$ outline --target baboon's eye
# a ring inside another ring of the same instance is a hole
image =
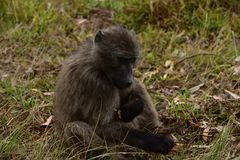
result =
[[[120,64],[124,64],[129,63],[130,59],[128,58],[122,57],[118,57],[118,60]]]
[[[118,60],[120,64],[132,64],[136,63],[137,58],[135,57],[118,57]]]

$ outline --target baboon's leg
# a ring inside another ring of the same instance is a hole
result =
[[[123,143],[149,151],[158,153],[167,154],[171,150],[174,145],[174,143],[172,139],[166,136],[154,135],[154,134],[141,131],[135,129],[131,129],[124,126],[120,123],[115,122],[117,123],[112,123],[102,127],[104,128],[101,130],[102,136],[106,139],[107,143],[108,141],[118,143]]]
[[[104,144],[103,140],[95,133],[94,128],[91,127],[91,126],[84,122],[79,121],[75,121],[66,124],[64,130],[64,139],[67,143],[69,145],[75,145],[81,143],[79,144],[86,145],[92,144],[95,145],[99,145]]]

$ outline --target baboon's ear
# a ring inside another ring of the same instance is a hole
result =
[[[95,38],[95,40],[93,41],[98,42],[102,41],[102,39],[104,35],[102,31],[100,30],[96,33]]]

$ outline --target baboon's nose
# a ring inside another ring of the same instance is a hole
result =
[[[130,81],[129,81],[125,84],[128,86],[129,86],[134,82]]]

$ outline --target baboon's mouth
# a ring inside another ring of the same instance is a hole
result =
[[[131,83],[124,83],[120,84],[118,83],[114,83],[115,86],[119,89],[125,89],[131,86]]]

